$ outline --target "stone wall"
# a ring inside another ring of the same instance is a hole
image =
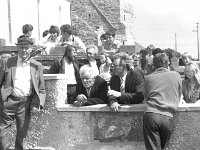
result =
[[[71,18],[72,26],[76,27],[79,31],[79,35],[86,45],[92,43],[97,44],[98,40],[98,32],[100,34],[104,33],[108,30],[116,30],[116,35],[119,39],[123,40],[126,38],[125,34],[130,31],[125,31],[126,29],[124,22],[121,21],[122,16],[124,16],[125,11],[121,11],[121,9],[126,9],[123,4],[126,3],[122,0],[69,0],[71,3]],[[100,12],[101,13],[97,12],[92,4],[94,4]],[[129,20],[127,17],[127,21]],[[133,22],[129,22],[132,23],[133,25]],[[109,24],[110,22],[111,26]],[[100,33],[99,32],[101,29]]]

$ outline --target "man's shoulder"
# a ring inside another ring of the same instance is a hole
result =
[[[96,77],[96,82],[102,83],[107,82],[105,80],[98,75]]]
[[[127,76],[130,76],[134,78],[135,77],[139,76],[143,77],[143,74],[141,72],[131,69],[127,72]]]

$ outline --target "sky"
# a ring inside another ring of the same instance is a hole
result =
[[[197,24],[195,23],[200,22],[200,0],[125,0],[133,4],[135,18],[134,21],[135,41],[139,43],[143,46],[146,47],[151,44],[152,44],[156,47],[163,49],[170,48],[175,49],[175,38],[177,45],[177,51],[181,53],[187,53],[194,58],[198,58],[197,39]],[[174,37],[176,33],[176,38]],[[200,31],[200,24],[199,29]]]

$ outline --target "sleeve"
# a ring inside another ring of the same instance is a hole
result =
[[[59,73],[60,65],[60,64],[59,60],[54,60],[50,67],[49,71],[47,72],[50,74],[58,74]]]
[[[128,93],[122,92],[121,95],[119,103],[120,101],[120,103],[129,104],[138,104],[143,102],[144,98],[143,91],[144,93],[144,78],[142,74],[138,72],[138,73],[133,76],[137,75],[136,76],[136,80],[135,85],[131,85],[134,86],[130,88],[135,88],[135,92],[133,93]],[[134,92],[134,89],[133,90]]]
[[[5,80],[5,64],[6,64],[1,58],[0,60],[0,90],[2,87],[3,83]],[[3,106],[3,104],[1,104],[3,102],[1,93],[0,91],[0,105]]]
[[[119,86],[120,82],[119,84],[120,80],[119,78],[118,78],[114,75],[113,75],[110,80],[110,89],[113,90],[118,91],[119,93],[120,89],[120,84]],[[118,102],[119,103],[120,98],[116,98],[113,96],[109,96],[108,101],[108,105],[111,106],[114,102]]]
[[[86,52],[86,46],[85,45],[79,37],[74,37],[75,41],[77,44],[78,48],[77,52],[87,53]]]
[[[39,67],[38,71],[39,75],[39,81],[38,85],[39,95],[36,94],[38,93],[34,93],[32,99],[30,109],[32,109],[34,107],[38,108],[40,105],[41,110],[44,106],[46,97],[45,85],[44,83],[43,70],[42,65],[37,66]]]
[[[3,83],[5,79],[5,60],[4,62],[1,58],[0,60],[0,88],[1,88]]]

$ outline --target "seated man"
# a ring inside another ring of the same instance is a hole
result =
[[[99,76],[95,76],[95,74],[93,68],[87,65],[85,65],[80,68],[80,75],[82,82],[77,86],[76,93],[77,97],[76,95],[75,101],[73,104],[76,106],[84,106],[98,104],[106,104],[108,99],[107,94],[108,89],[107,88],[107,82]]]
[[[113,58],[113,76],[111,77],[110,84],[110,89],[108,90],[108,94],[109,98],[108,101],[110,106],[114,111],[118,111],[120,104],[137,104],[142,103],[144,98],[143,94],[144,86],[144,79],[143,75],[139,72],[132,69],[131,68],[128,72],[127,64],[130,60],[131,59],[128,54],[124,53],[116,53]]]

